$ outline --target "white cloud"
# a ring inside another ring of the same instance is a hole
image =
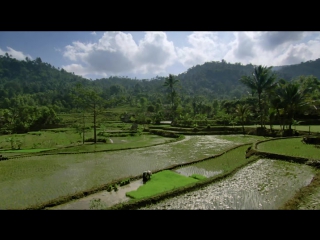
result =
[[[192,47],[187,47],[177,48],[177,52],[178,56],[180,62],[187,67],[190,67],[198,64],[202,64],[205,62],[213,61],[215,59],[219,59],[219,60],[223,59],[225,52],[228,48],[228,44],[223,42],[219,37],[217,32],[195,32],[188,36],[188,41]]]
[[[97,35],[95,31],[90,33],[93,35]]]
[[[254,50],[254,39],[243,32],[238,32],[240,33],[236,33],[236,38],[233,50],[232,49],[234,56],[238,59],[248,59],[253,58],[257,55],[256,54]]]
[[[207,62],[225,60],[231,63],[239,62],[243,64],[247,64],[251,63],[255,65],[276,66],[299,63],[303,61],[319,59],[320,53],[320,32],[194,32],[188,35],[184,33],[185,38],[178,43],[174,41],[174,35],[171,36],[173,40],[169,41],[165,32],[145,32],[141,39],[134,39],[132,34],[121,32],[105,32],[97,41],[89,43],[78,41],[73,42],[64,48],[63,52],[63,56],[71,61],[71,64],[64,66],[66,70],[70,69],[77,74],[85,76],[90,74],[94,74],[102,76],[119,75],[130,76],[149,75],[153,76],[161,74],[167,76],[174,66],[183,66],[187,69],[193,66]],[[184,46],[181,45],[182,42],[187,44]]]
[[[134,40],[131,34],[127,34],[122,32],[105,32],[101,38],[95,43],[83,43],[79,41],[74,42],[70,45],[66,46],[63,55],[65,57],[72,61],[78,62],[76,68],[74,64],[69,67],[75,69],[75,72],[79,70],[77,74],[86,72],[87,74],[91,71],[101,75],[112,75],[119,74],[123,72],[139,73],[144,74],[151,72],[155,74],[163,72],[165,68],[173,63],[176,56],[173,43],[167,40],[166,34],[162,32],[146,32],[144,38],[140,40],[138,45]],[[82,68],[79,68],[80,64]]]
[[[226,54],[224,58],[233,63],[238,62],[245,64],[251,63],[255,65],[274,66],[297,64],[303,61],[316,59],[320,56],[319,45],[319,34],[315,35],[314,33],[306,32],[236,32],[235,34],[236,38],[231,45],[231,49]],[[312,34],[314,40],[306,41],[305,39],[310,37]]]
[[[133,72],[142,71],[142,73],[153,72],[157,74],[163,71],[164,69],[173,64],[177,57],[175,51],[173,42],[168,41],[166,34],[162,32],[147,32],[144,38],[139,43],[139,45],[134,57],[135,61],[135,68]]]
[[[24,54],[23,52],[14,50],[13,48],[9,47],[6,48],[9,50],[5,51],[0,48],[0,55],[5,55],[5,53],[8,53],[11,57],[16,59],[19,60],[25,60],[27,56],[31,61],[32,59],[32,57],[28,54]]]
[[[298,64],[298,63],[310,60],[314,60],[320,57],[320,41],[318,40],[311,40],[306,43],[302,43],[289,46],[284,53],[280,55],[278,61],[279,61],[279,65],[283,65]]]
[[[60,68],[62,68],[67,71],[70,72],[74,72],[78,75],[85,75],[90,73],[91,72],[87,72],[86,69],[79,64],[72,64],[68,65],[64,65]]]

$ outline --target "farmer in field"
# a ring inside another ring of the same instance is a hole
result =
[[[150,180],[152,173],[149,169],[148,171],[144,171],[143,174],[143,182],[145,182],[149,180]]]

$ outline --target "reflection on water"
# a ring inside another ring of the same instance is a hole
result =
[[[165,168],[174,164],[192,161],[220,153],[222,149],[227,149],[237,144],[230,141],[220,140],[218,136],[187,136],[184,140],[172,143],[144,148],[127,150],[105,152],[81,154],[77,154],[39,156],[23,159],[24,164],[32,161],[35,165],[39,162],[43,163],[44,160],[50,164],[48,172],[40,177],[32,175],[24,174],[25,168],[21,168],[21,173],[16,173],[16,178],[10,178],[10,182],[0,182],[0,209],[9,209],[24,208],[45,202],[51,201],[57,198],[84,191],[109,183],[115,180],[140,175],[143,171],[148,170],[154,171]],[[58,166],[56,170],[52,171],[52,165]],[[7,198],[16,199],[16,201],[11,200],[7,202]],[[18,162],[21,160],[17,159],[12,161]],[[29,183],[26,188],[24,182]]]
[[[199,174],[208,178],[223,173],[223,170],[213,171],[209,171],[203,168],[199,168],[193,165],[194,166],[189,166],[180,168],[175,170],[175,172],[176,172],[183,175],[188,176],[188,177],[194,174]]]
[[[314,176],[314,169],[310,166],[275,160],[261,159],[256,162],[249,165],[241,169],[231,177],[211,184],[198,190],[181,195],[141,209],[222,209],[235,209],[239,210],[244,209],[277,209],[293,196],[297,190],[309,184]]]

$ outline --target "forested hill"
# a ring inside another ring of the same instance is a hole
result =
[[[181,84],[186,92],[191,94],[202,95],[209,97],[229,99],[235,97],[241,97],[245,93],[246,89],[239,81],[240,77],[244,75],[248,75],[252,73],[254,66],[250,64],[248,65],[241,65],[240,63],[232,64],[226,62],[223,60],[220,62],[208,62],[202,65],[197,65],[189,69],[184,73],[178,75],[177,77],[181,82]]]
[[[8,100],[18,96],[23,96],[24,100],[29,102],[28,105],[54,106],[58,110],[66,110],[74,107],[69,94],[72,89],[78,82],[85,86],[92,86],[102,91],[100,94],[105,100],[117,98],[123,102],[132,97],[144,96],[148,99],[152,99],[152,96],[160,96],[166,92],[166,88],[162,86],[167,76],[141,80],[132,79],[125,77],[114,77],[104,78],[92,81],[68,72],[63,69],[56,68],[50,64],[43,62],[39,57],[34,60],[26,59],[21,62],[7,55],[0,57],[0,108],[8,108]],[[220,62],[208,62],[202,65],[197,65],[189,69],[185,72],[175,77],[180,80],[177,88],[179,95],[186,95],[190,96],[201,95],[205,97],[209,100],[215,99],[231,99],[235,97],[239,98],[245,94],[247,90],[239,81],[241,76],[251,74],[254,66],[252,64],[244,65],[240,63],[232,64],[223,60]],[[316,60],[294,65],[278,67],[274,68],[278,74],[278,76],[287,80],[291,80],[302,75],[308,76],[313,75],[319,79],[320,77],[320,59]]]
[[[299,64],[280,66],[275,69],[277,69],[276,71],[279,77],[283,78],[287,80],[291,80],[298,77],[303,75],[306,76],[312,75],[316,77],[318,79],[320,79],[320,58],[313,61],[312,60],[310,61],[302,62]]]

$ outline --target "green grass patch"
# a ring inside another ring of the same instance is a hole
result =
[[[172,190],[179,187],[185,186],[192,183],[199,181],[198,179],[187,177],[176,173],[170,170],[165,170],[160,172],[159,172],[152,175],[150,180],[136,190],[135,191],[131,191],[126,193],[126,196],[130,197],[134,199],[139,199],[152,196],[163,192]]]
[[[261,151],[290,156],[316,159],[320,159],[320,148],[315,147],[315,145],[311,144],[306,144],[301,142],[302,138],[289,138],[285,139],[277,139],[260,143],[257,145],[257,149]]]
[[[83,137],[81,132],[79,132],[74,128],[67,128],[45,129],[39,131],[31,131],[26,134],[20,134],[4,135],[0,136],[0,149],[9,149],[14,148],[16,149],[20,147],[22,149],[38,149],[59,148],[67,146],[76,145],[82,144]],[[97,128],[97,133],[105,131],[129,131],[132,125],[128,123],[114,122],[106,122],[103,124],[101,123],[99,128]],[[85,135],[85,139],[94,137],[94,133],[92,128],[86,130]],[[143,126],[141,125],[139,125],[140,132]],[[126,136],[132,136],[128,133],[125,133]],[[135,135],[140,135],[138,134],[132,134]]]

